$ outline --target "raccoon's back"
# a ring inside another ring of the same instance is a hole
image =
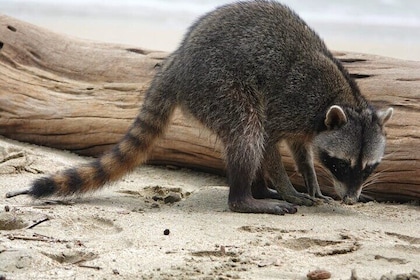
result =
[[[329,53],[324,43],[316,33],[294,12],[286,6],[273,1],[252,1],[230,4],[217,9],[205,15],[194,24],[190,28],[177,52],[183,62],[183,65],[197,73],[204,71],[210,74],[215,73],[219,74],[221,70],[234,73],[242,78],[248,76],[268,75],[267,73],[286,72],[294,62],[317,52]]]
[[[312,131],[319,121],[318,119],[339,96],[348,103],[357,103],[360,95],[357,87],[339,61],[335,59],[322,40],[298,15],[286,6],[274,1],[249,1],[230,4],[221,7],[203,16],[191,26],[179,48],[172,56],[164,74],[175,88],[180,104],[207,125],[211,126],[212,119],[207,117],[220,108],[223,100],[229,95],[232,100],[237,100],[238,106],[249,101],[256,100],[265,106],[263,110],[267,118],[277,124],[273,130],[292,132]],[[223,114],[225,119],[235,112],[234,105],[230,106],[225,104]]]

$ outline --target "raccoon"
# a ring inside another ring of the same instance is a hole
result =
[[[320,190],[314,168],[314,156],[329,170],[335,182],[335,189],[345,203],[354,203],[358,200],[364,180],[372,173],[384,154],[385,140],[384,125],[392,116],[392,108],[376,111],[361,94],[356,83],[315,32],[294,12],[286,6],[274,1],[244,1],[222,6],[198,19],[188,30],[178,49],[169,55],[148,89],[145,100],[138,115],[125,135],[111,150],[92,162],[68,169],[53,175],[35,180],[30,189],[9,193],[8,197],[24,194],[37,198],[52,196],[68,196],[94,191],[101,188],[108,182],[115,181],[146,160],[155,140],[162,136],[170,121],[174,108],[178,106],[216,134],[223,144],[229,190],[228,205],[232,211],[241,212],[281,214],[297,212],[296,205],[312,205],[321,198],[327,200]],[[287,143],[308,190],[308,194],[300,193],[295,190],[286,173],[278,146],[283,140]]]

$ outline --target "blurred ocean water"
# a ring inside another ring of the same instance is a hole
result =
[[[95,39],[133,44],[146,44],[150,42],[162,40],[162,45],[150,45],[151,48],[156,48],[170,51],[175,48],[186,28],[199,16],[219,6],[234,1],[220,0],[65,0],[61,1],[53,0],[1,0],[0,7],[0,13],[9,15],[36,24],[44,25],[57,31],[63,31],[79,37],[86,37]],[[367,52],[410,59],[420,60],[420,1],[416,0],[312,0],[285,0],[281,1],[292,8],[317,31],[330,47],[336,49]],[[166,31],[172,34],[166,38],[153,38],[153,34],[160,36]],[[135,40],[135,36],[143,37],[143,41]],[[90,33],[86,30],[80,30],[92,28]]]

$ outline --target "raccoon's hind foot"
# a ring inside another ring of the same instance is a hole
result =
[[[251,197],[239,199],[233,199],[229,200],[229,207],[232,211],[236,212],[247,213],[261,213],[281,215],[288,214],[293,214],[297,212],[296,206],[292,204],[285,201],[272,201],[260,199],[255,199]]]
[[[252,185],[252,196],[256,199],[272,199],[283,200],[280,194],[275,190],[268,187],[267,186],[264,182],[257,181],[257,182]]]

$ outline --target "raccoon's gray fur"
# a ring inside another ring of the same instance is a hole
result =
[[[179,48],[168,57],[148,90],[145,101],[135,121],[123,139],[110,151],[91,163],[69,169],[54,175],[36,180],[30,189],[7,195],[28,194],[37,198],[53,195],[65,196],[97,190],[106,183],[117,179],[144,161],[154,142],[164,131],[175,107],[179,106],[216,134],[223,141],[229,188],[229,205],[231,210],[241,212],[268,213],[280,214],[297,212],[293,204],[312,205],[317,197],[325,198],[319,189],[313,165],[312,149],[335,178],[337,193],[349,204],[357,201],[363,182],[379,162],[384,153],[385,141],[383,126],[392,114],[392,109],[377,112],[359,92],[359,88],[339,61],[335,59],[315,32],[288,7],[273,1],[248,1],[223,6],[203,16],[191,26]],[[278,143],[283,140],[288,143],[310,195],[298,193],[291,184],[284,169],[278,149]],[[260,198],[278,198],[289,202],[265,200]]]

